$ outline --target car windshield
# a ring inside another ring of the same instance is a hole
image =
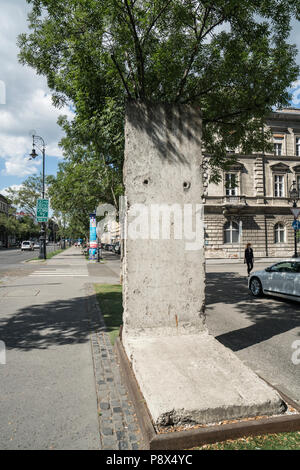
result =
[[[31,243],[29,242],[23,242],[23,245],[29,245]]]
[[[271,269],[272,272],[289,272],[300,273],[300,262],[296,262],[290,261],[292,262],[281,262],[277,264],[272,266]]]

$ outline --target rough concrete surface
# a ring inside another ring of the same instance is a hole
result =
[[[164,337],[154,337],[144,336],[129,340],[129,347],[131,352],[132,366],[155,425],[165,425],[189,423],[205,424],[214,423],[223,420],[251,417],[259,415],[270,415],[282,413],[285,409],[281,397],[254,373],[241,362],[235,355],[207,333],[203,333],[195,335],[180,335]]]
[[[202,124],[200,110],[187,106],[177,106],[149,105],[129,101],[127,108],[126,126],[125,131],[126,137],[124,175],[127,201],[126,226],[128,237],[124,240],[123,285],[124,324],[123,338],[131,335],[132,330],[159,328],[165,332],[170,330],[201,331],[205,328],[203,313],[205,278],[203,245],[196,251],[190,251],[186,249],[187,238],[178,221],[181,215],[184,226],[184,206],[188,204],[202,204],[202,169],[201,136]],[[153,215],[156,205],[164,205],[165,209],[171,209],[172,204],[176,205],[175,214],[170,216],[170,239],[164,239],[162,232],[164,222]],[[138,240],[132,236],[132,227],[139,216],[143,235]],[[138,212],[136,204],[144,205],[145,213]],[[181,232],[181,239],[175,237]],[[203,238],[203,226],[200,231]]]

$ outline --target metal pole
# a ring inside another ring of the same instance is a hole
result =
[[[298,257],[297,250],[297,230],[295,227],[294,232],[294,253],[293,257],[296,258]],[[297,208],[297,204],[295,200],[293,203],[293,208]],[[294,221],[297,221],[297,218],[295,214],[294,215]]]
[[[65,214],[63,218],[64,228],[64,238],[63,249],[66,249],[66,244],[65,235],[66,237],[65,230]]]
[[[41,259],[45,259],[47,258],[46,253],[46,223],[42,221],[41,226],[40,247],[40,253],[39,258]],[[44,200],[45,196],[45,147],[44,144],[42,150],[43,159],[43,163],[42,182],[42,197]]]

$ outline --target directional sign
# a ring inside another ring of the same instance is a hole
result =
[[[300,213],[300,208],[290,208],[290,209],[293,214],[295,218],[299,218],[298,217]]]
[[[294,220],[292,224],[292,228],[295,230],[299,230],[300,228],[300,221],[296,220]]]
[[[49,200],[47,199],[38,199],[37,202],[36,214],[36,218],[37,222],[46,222],[48,221],[49,205]]]

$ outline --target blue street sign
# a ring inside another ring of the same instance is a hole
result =
[[[300,230],[300,221],[298,220],[294,220],[292,224],[292,228],[295,230]]]

